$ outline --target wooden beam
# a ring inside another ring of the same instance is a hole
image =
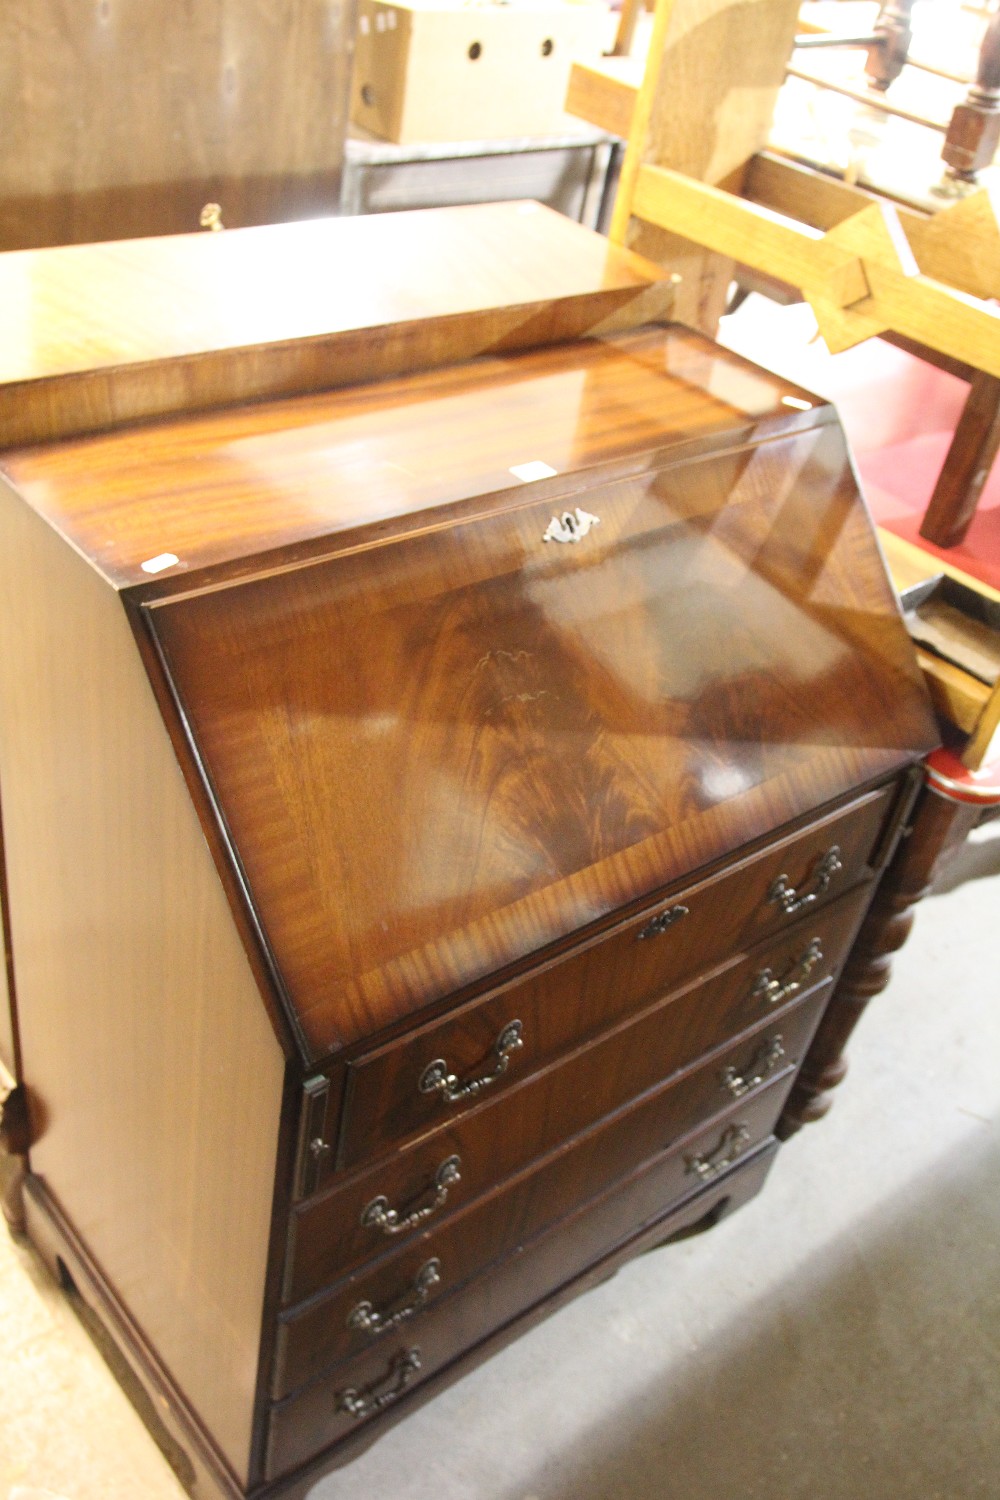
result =
[[[822,232],[805,225],[793,225],[771,211],[673,171],[647,165],[639,171],[632,208],[638,217],[691,239],[720,254],[730,256],[806,291],[812,289],[835,297],[843,307],[868,296],[869,287],[858,255],[830,243]]]
[[[643,61],[630,57],[606,57],[595,63],[576,62],[572,64],[565,104],[567,112],[624,139],[628,138],[642,79]]]
[[[1000,309],[915,272],[899,225],[888,205],[873,203],[823,236],[809,226],[795,225],[760,207],[663,168],[645,166],[640,169],[633,200],[634,211],[656,225],[696,240],[719,254],[728,255],[800,287],[812,305],[823,336],[835,352],[888,329],[1000,378]]]
[[[772,150],[756,153],[749,164],[742,194],[749,200],[818,229],[827,230],[872,202],[879,200],[879,196],[821,170],[789,159]],[[900,218],[909,236],[911,228],[927,216],[896,203]]]
[[[995,196],[984,187],[964,199],[944,205],[934,214],[927,214],[898,203],[893,204],[922,273],[976,297],[987,298],[1000,295],[1000,211]],[[819,229],[828,230],[873,202],[885,202],[885,197],[848,184],[821,171],[797,164],[770,152],[757,154],[750,163],[744,190],[747,199]]]
[[[917,647],[917,656],[937,714],[969,737],[962,756],[963,762],[973,770],[983,763],[1000,722],[1000,684],[992,688],[962,669],[927,650]],[[879,537],[897,592],[943,572],[994,603],[1000,603],[1000,592],[936,555],[932,554],[880,527]]]
[[[676,316],[712,334],[725,305],[732,265],[675,235],[669,235],[634,218],[632,197],[643,164],[662,165],[715,185],[739,191],[750,157],[765,146],[797,25],[798,0],[658,0],[644,77],[635,106],[610,233],[612,238],[681,274]]]

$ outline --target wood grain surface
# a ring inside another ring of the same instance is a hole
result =
[[[67,5],[58,0],[0,6],[0,249],[195,231],[205,202],[219,202],[225,223],[236,227],[337,211],[353,49],[355,6],[346,0],[200,0],[195,8],[162,0],[107,0]]]
[[[643,72],[643,60],[626,56],[609,56],[593,61],[575,61],[571,67],[566,99],[566,111],[624,139],[628,139]]]
[[[784,404],[785,397],[812,407],[818,399],[679,328],[642,331],[499,357],[312,397],[179,420],[3,455],[0,464],[24,497],[118,588],[151,583],[153,577],[188,587],[185,575],[229,561],[245,572],[261,571],[257,555],[314,544],[313,552],[349,544],[336,535],[408,515],[424,526],[427,509],[513,490],[513,504],[533,495],[562,497],[591,482],[576,473],[604,464],[630,473],[648,466],[652,453],[724,434],[751,435],[760,423],[772,431],[804,425],[809,416]],[[514,478],[511,467],[541,461],[557,472],[553,480],[528,488]],[[142,563],[169,552],[178,560],[153,576],[143,570]]]
[[[13,946],[17,961],[20,1042],[32,1113],[31,1168],[54,1197],[239,1476],[248,1471],[284,1063],[141,664],[122,604],[81,559],[0,484],[0,755]]]
[[[674,289],[663,271],[537,203],[478,205],[105,244],[73,246],[0,256],[0,447],[124,425],[139,419],[337,386],[447,363],[495,350],[519,348],[668,317]]]
[[[382,1378],[395,1355],[403,1348],[418,1346],[422,1360],[420,1381],[577,1275],[665,1215],[696,1185],[686,1162],[689,1156],[720,1151],[728,1126],[746,1125],[745,1155],[768,1137],[792,1079],[790,1074],[672,1150],[664,1152],[627,1179],[545,1233],[424,1315],[419,1332],[408,1338],[406,1327],[378,1342],[371,1351],[274,1407],[271,1418],[267,1471],[270,1477],[283,1472],[353,1431],[356,1420],[337,1411],[337,1395],[346,1388],[362,1388]]]
[[[779,941],[770,943],[642,1012],[621,1036],[619,1027],[552,1062],[499,1094],[481,1096],[479,1103],[456,1115],[441,1109],[441,1121],[370,1165],[339,1176],[324,1193],[296,1207],[291,1216],[285,1301],[298,1302],[346,1274],[359,1263],[413,1237],[414,1230],[393,1235],[362,1222],[363,1210],[378,1196],[405,1215],[432,1202],[437,1169],[453,1155],[460,1159],[459,1177],[436,1212],[420,1228],[430,1227],[593,1120],[594,1104],[574,1081],[589,1054],[603,1058],[606,1075],[602,1093],[621,1090],[623,1077],[631,1077],[633,1089],[663,1080],[736,1034],[768,1021],[776,1009],[756,982],[765,969],[789,982],[800,979],[800,989],[788,991],[789,1000],[837,972],[871,895],[864,886],[793,929]],[[822,957],[805,972],[802,959],[818,941]],[[556,993],[559,1005],[569,1002],[564,990]],[[635,1082],[637,1067],[645,1083]]]
[[[333,1365],[371,1348],[375,1340],[365,1328],[350,1324],[350,1315],[361,1302],[380,1312],[407,1305],[429,1259],[438,1261],[438,1277],[402,1333],[418,1335],[426,1308],[529,1240],[543,1228],[587,1201],[649,1159],[732,1107],[733,1097],[723,1082],[728,1067],[740,1075],[765,1068],[764,1057],[777,1057],[764,1080],[746,1092],[747,1103],[764,1085],[790,1071],[801,1060],[828,997],[829,982],[668,1085],[656,1087],[662,1077],[650,1053],[651,1026],[630,1029],[616,1063],[611,1063],[607,1048],[593,1049],[575,1075],[576,1094],[592,1102],[585,1132],[564,1131],[568,1147],[561,1146],[463,1212],[451,1216],[374,1264],[366,1264],[326,1295],[284,1315],[279,1333],[273,1390],[276,1397],[287,1394]]]
[[[689,241],[642,222],[634,215],[633,194],[637,176],[644,162],[666,167],[733,192],[739,192],[753,154],[765,147],[798,20],[798,0],[658,0],[643,83],[635,105],[610,233],[614,242],[625,243],[681,276],[676,316],[692,326],[714,334],[726,301],[734,263],[724,257],[711,255]]]
[[[603,938],[421,1028],[349,1063],[347,1096],[342,1117],[337,1161],[349,1166],[413,1132],[463,1113],[462,1105],[446,1105],[438,1095],[421,1093],[419,1082],[427,1065],[440,1056],[461,1080],[489,1071],[494,1061],[493,1042],[514,1018],[523,1022],[522,1043],[496,1087],[500,1092],[619,1017],[634,1013],[658,995],[668,994],[684,981],[736,959],[767,933],[776,943],[773,954],[760,953],[720,979],[697,1002],[691,996],[670,1013],[669,1055],[675,1067],[696,1054],[682,1022],[690,1004],[698,1015],[703,1045],[708,1046],[711,1029],[708,1008],[718,991],[731,995],[730,986],[753,983],[740,975],[750,963],[784,969],[821,929],[786,937],[790,919],[766,897],[775,879],[784,872],[798,888],[806,888],[819,861],[833,844],[841,851],[842,869],[808,909],[811,914],[870,875],[868,864],[896,793],[892,785],[755,857],[696,887],[679,891],[666,906],[669,912],[680,902],[687,913],[658,935],[641,938],[663,908],[652,908]]]
[[[545,500],[502,492],[475,521],[443,512],[424,530],[312,564],[171,598],[148,615],[312,1059],[359,1040],[671,883],[903,764],[936,739],[921,685],[836,426],[822,421],[795,434],[670,462],[670,436],[734,422],[719,392],[665,378],[658,366],[602,345],[525,357],[528,372],[547,362],[556,379],[490,382],[479,367],[453,374],[455,399],[395,409],[376,431],[381,392],[359,426],[349,420],[338,488],[324,447],[321,467],[345,521],[420,503],[502,483],[500,449],[567,467],[627,444],[632,477],[608,479],[606,469],[541,482]],[[580,546],[544,545],[549,519],[569,502],[602,517]],[[228,471],[233,452],[213,447],[200,460],[202,478]],[[289,484],[283,441],[272,495]],[[253,448],[260,494],[269,444]],[[701,347],[682,335],[680,353]]]

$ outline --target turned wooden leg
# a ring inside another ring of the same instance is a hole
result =
[[[831,1105],[830,1091],[841,1082],[848,1068],[843,1054],[852,1032],[871,998],[884,990],[890,980],[892,957],[907,939],[913,924],[915,905],[926,895],[946,860],[958,850],[992,799],[980,792],[970,796],[946,788],[948,777],[936,777],[933,767],[940,757],[930,757],[927,783],[920,793],[907,829],[885,873],[830,1003],[803,1064],[775,1133],[784,1140],[803,1126],[824,1116]],[[994,801],[1000,802],[1000,785]]]
[[[996,12],[987,27],[978,61],[976,79],[963,101],[955,107],[948,127],[942,152],[949,174],[962,182],[975,183],[980,173],[992,164],[1000,138],[1000,12]]]

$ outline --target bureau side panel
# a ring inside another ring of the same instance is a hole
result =
[[[247,1472],[273,1193],[284,1063],[144,672],[121,603],[98,576],[0,482],[0,783],[3,787],[9,899],[23,1061],[33,1115],[32,1171],[41,1178],[235,1471]]]

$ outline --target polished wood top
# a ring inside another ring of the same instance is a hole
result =
[[[521,202],[283,224],[258,228],[0,254],[0,447],[117,426],[146,417],[324,388],[462,359],[490,350],[523,347],[607,327],[635,325],[667,314],[674,293],[667,273],[539,204]]]
[[[421,515],[430,508],[523,487],[513,468],[539,462],[554,473],[532,492],[557,499],[578,485],[578,473],[596,465],[642,468],[653,454],[721,434],[747,436],[762,423],[772,432],[815,421],[815,397],[686,330],[674,326],[547,348],[327,394],[161,424],[4,455],[0,464],[22,495],[118,588],[166,579],[306,544],[329,550],[329,537],[365,525]],[[151,575],[142,564],[165,556],[178,559]]]
[[[361,390],[102,440],[16,459],[11,469],[36,503],[78,496],[74,541],[94,551],[126,515],[157,514],[159,533],[140,532],[151,549],[182,536],[189,568],[235,560],[197,575],[178,571],[136,593],[180,713],[174,728],[213,801],[309,1061],[407,1020],[434,1003],[905,765],[937,740],[918,672],[833,413],[688,331],[673,328],[566,346]],[[552,514],[578,506],[600,518],[579,545],[544,542]],[[511,486],[512,465],[548,462],[556,476]],[[98,557],[125,583],[124,554]]]

